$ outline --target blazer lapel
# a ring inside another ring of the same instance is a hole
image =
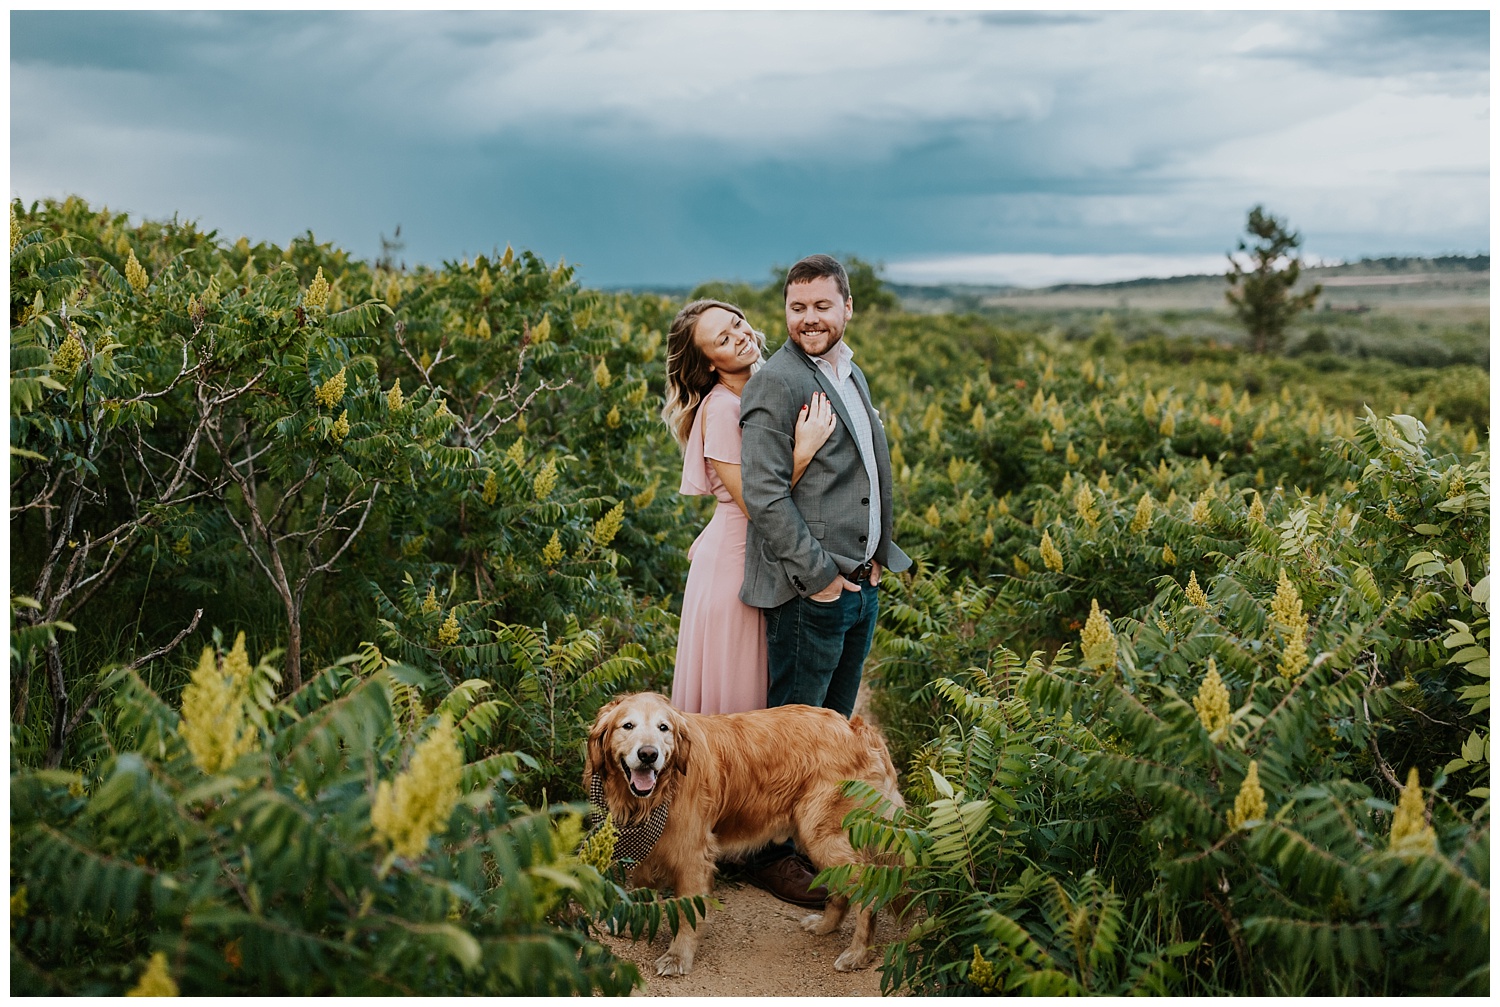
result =
[[[797,356],[812,373],[833,407],[843,429],[853,438],[853,428],[842,396],[822,369],[818,367],[815,361],[789,340],[786,345],[793,348]]]

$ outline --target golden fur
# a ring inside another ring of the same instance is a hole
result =
[[[841,780],[858,779],[873,785],[896,807],[904,806],[897,787],[897,775],[883,737],[857,715],[848,721],[835,711],[799,705],[725,715],[703,715],[678,712],[662,694],[640,693],[618,697],[600,709],[588,737],[584,789],[596,774],[603,777],[606,804],[618,823],[640,823],[668,796],[672,801],[666,828],[650,855],[633,870],[632,883],[671,888],[681,897],[711,893],[715,861],[744,855],[775,841],[793,837],[817,867],[877,860],[855,852],[841,823],[854,802],[840,795]],[[691,970],[701,930],[683,926],[656,965],[659,975],[683,975]],[[842,972],[870,964],[874,912],[861,906],[850,945],[834,964]],[[831,897],[824,913],[803,919],[803,929],[824,935],[837,929],[849,906],[844,897]],[[632,789],[633,778],[647,793]]]

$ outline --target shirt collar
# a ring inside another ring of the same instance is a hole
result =
[[[822,360],[831,367],[836,374],[842,375],[849,370],[852,364],[853,352],[846,341],[842,339],[825,353],[816,358]]]

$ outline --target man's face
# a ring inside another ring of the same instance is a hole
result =
[[[790,284],[786,289],[785,314],[789,338],[810,356],[819,356],[831,349],[842,339],[847,324],[853,313],[852,297],[842,296],[836,279],[830,275],[803,282]]]

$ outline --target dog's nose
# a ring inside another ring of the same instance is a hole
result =
[[[656,761],[658,757],[658,751],[653,747],[647,746],[639,749],[637,755],[641,764],[648,766],[653,765]]]

